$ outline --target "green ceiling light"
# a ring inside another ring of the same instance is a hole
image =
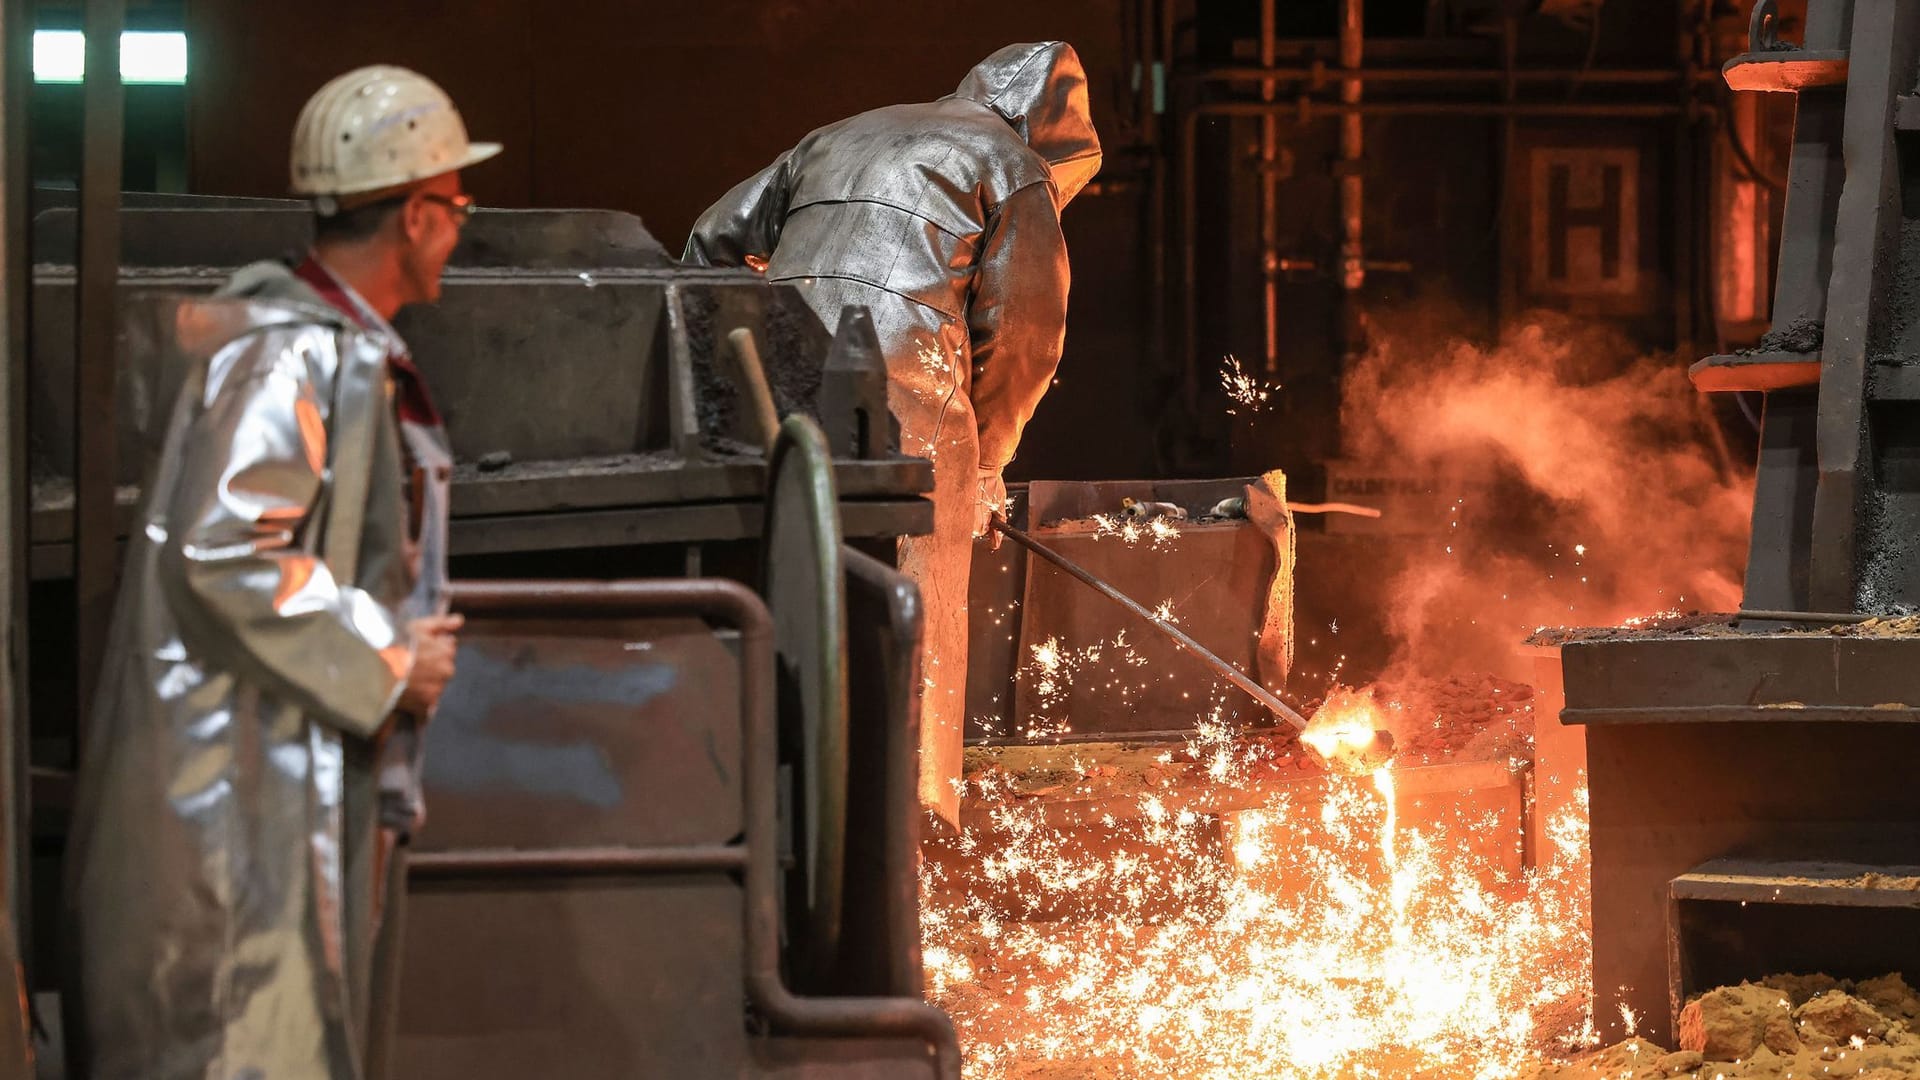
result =
[[[128,31],[122,35],[120,64],[123,82],[130,85],[185,85],[188,70],[187,39],[183,32]],[[83,32],[68,30],[39,30],[34,33],[34,76],[37,83],[78,84],[84,80],[85,39]]]

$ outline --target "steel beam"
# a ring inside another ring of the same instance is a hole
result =
[[[1873,453],[1866,400],[1874,317],[1885,305],[1907,301],[1894,295],[1892,251],[1899,242],[1901,217],[1900,162],[1894,143],[1893,112],[1897,95],[1911,88],[1920,47],[1920,4],[1912,0],[1861,0],[1855,7],[1842,141],[1846,174],[1835,218],[1819,398],[1818,462],[1820,483],[1814,499],[1809,603],[1822,610],[1855,610],[1860,600],[1860,567],[1863,561],[1861,523],[1875,490]]]
[[[78,714],[84,718],[89,710],[111,619],[118,559],[115,523],[115,492],[119,470],[116,413],[116,354],[119,246],[119,208],[122,172],[123,99],[119,60],[125,0],[86,0],[84,24],[86,38],[83,135],[74,394],[76,657]]]
[[[0,433],[4,438],[4,461],[0,463],[0,987],[9,1003],[25,993],[24,963],[31,947],[27,763],[28,759],[27,616],[30,491],[26,434],[27,370],[26,299],[28,291],[26,105],[30,74],[31,10],[26,0],[8,0],[0,6],[0,284]],[[26,1014],[15,1005],[0,1006],[0,1075],[30,1076],[33,1072],[31,1035]]]

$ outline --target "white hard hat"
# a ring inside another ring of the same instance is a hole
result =
[[[462,118],[445,91],[426,77],[398,66],[378,65],[357,69],[328,82],[308,100],[295,126],[291,158],[291,187],[293,194],[314,197],[326,213],[337,198],[393,189],[476,164],[500,153],[499,143],[470,143]]]

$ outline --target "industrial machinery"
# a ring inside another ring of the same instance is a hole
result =
[[[1585,725],[1591,790],[1594,980],[1606,1033],[1618,1037],[1627,1011],[1641,1018],[1639,1033],[1664,1043],[1681,1003],[1699,990],[1777,972],[1818,971],[1841,977],[1920,974],[1920,891],[1914,887],[1920,804],[1910,765],[1920,754],[1920,639],[1900,616],[1920,601],[1920,565],[1914,557],[1920,486],[1913,464],[1920,441],[1920,340],[1917,336],[1920,197],[1920,3],[1913,0],[1809,0],[1802,42],[1781,41],[1772,0],[1753,8],[1750,51],[1725,65],[1731,88],[1799,94],[1772,329],[1756,351],[1703,359],[1691,372],[1700,389],[1765,397],[1743,618],[1687,634],[1612,632],[1563,648],[1567,723]]]
[[[892,566],[893,538],[930,528],[930,464],[898,455],[879,352],[865,311],[849,311],[831,334],[796,292],[747,272],[680,268],[630,215],[590,211],[484,211],[474,218],[446,275],[440,305],[407,312],[398,323],[442,405],[456,456],[452,545],[456,607],[467,614],[459,671],[426,742],[428,824],[411,852],[401,957],[376,992],[373,1052],[390,1074],[414,1077],[958,1077],[958,1047],[946,1015],[922,1002],[916,889],[918,592]],[[76,211],[51,208],[35,219],[31,560],[36,640],[79,636],[78,666],[58,647],[36,648],[31,692],[36,989],[52,989],[64,803],[78,747],[72,718],[86,694],[90,599],[113,592],[94,572],[130,519],[148,450],[181,375],[145,364],[157,292],[208,290],[243,262],[305,247],[308,211],[289,203],[149,198],[118,212],[120,350],[105,380],[76,357]],[[741,353],[755,352],[785,423],[769,448],[741,389]]]

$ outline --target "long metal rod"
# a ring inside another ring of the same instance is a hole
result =
[[[1153,364],[1165,364],[1168,344],[1167,321],[1169,303],[1167,275],[1168,233],[1168,138],[1164,109],[1173,90],[1169,82],[1170,64],[1163,57],[1170,46],[1164,39],[1171,31],[1169,10],[1174,0],[1147,0],[1147,12],[1143,16],[1143,33],[1151,44],[1144,53],[1151,58],[1145,80],[1153,85],[1152,102],[1161,108],[1150,108],[1146,116],[1150,150],[1149,240],[1152,253],[1149,331]],[[1150,20],[1155,30],[1147,35],[1146,24]]]
[[[1180,168],[1179,185],[1181,202],[1182,262],[1180,277],[1182,293],[1182,334],[1183,394],[1185,406],[1190,415],[1197,414],[1199,395],[1199,329],[1197,272],[1198,218],[1197,168],[1199,111],[1190,108],[1181,119],[1179,141]]]
[[[116,519],[117,445],[115,352],[124,107],[120,67],[120,53],[125,11],[124,0],[86,0],[84,10],[82,165],[79,189],[73,414],[74,680],[75,715],[73,765],[84,756],[87,724],[109,632],[117,570]],[[83,1021],[72,994],[63,996],[64,1031],[69,1074],[86,1077],[92,1064]]]
[[[1516,117],[1509,113],[1502,116],[1498,132],[1496,171],[1498,198],[1495,204],[1496,262],[1496,326],[1503,326],[1519,307],[1519,260],[1514,257],[1514,237],[1519,234],[1520,188],[1514,175],[1518,149],[1518,125]],[[1500,24],[1501,84],[1502,103],[1509,106],[1515,102],[1518,91],[1518,23],[1515,14],[1503,11]]]
[[[1350,73],[1361,69],[1364,44],[1364,0],[1342,0],[1342,17],[1339,40],[1340,59],[1343,72],[1340,94],[1343,110],[1340,121],[1339,206],[1342,224],[1341,281],[1343,292],[1341,339],[1344,369],[1354,363],[1362,347],[1360,290],[1364,287],[1366,275],[1364,252],[1364,115],[1358,111],[1363,93],[1363,81]]]
[[[26,427],[28,390],[26,317],[28,144],[25,129],[32,18],[26,0],[0,0],[0,283],[0,430],[6,457],[0,464],[0,984],[12,997],[0,1018],[0,1075],[32,1076],[34,1069],[30,1028],[24,1005],[28,992],[25,964],[31,953],[28,769],[29,727],[27,681],[28,626],[27,619],[30,500]]]
[[[1261,260],[1263,327],[1263,371],[1268,378],[1278,378],[1280,361],[1279,293],[1281,256],[1279,251],[1278,172],[1278,116],[1270,111],[1260,118],[1260,152],[1259,169]],[[1276,0],[1261,0],[1261,25],[1260,56],[1262,68],[1272,68],[1275,62],[1277,31]],[[1276,84],[1270,77],[1260,83],[1261,101],[1269,105],[1275,100]]]
[[[510,849],[410,853],[407,870],[412,878],[504,877],[602,875],[643,875],[744,872],[748,851],[741,845],[712,845],[654,848],[611,846],[532,850]]]
[[[1678,95],[1683,110],[1676,116],[1671,137],[1673,167],[1671,173],[1674,226],[1672,257],[1674,347],[1689,356],[1695,353],[1697,299],[1705,277],[1696,264],[1697,252],[1706,247],[1699,235],[1703,219],[1700,185],[1695,182],[1698,171],[1695,117],[1684,107],[1689,99],[1689,88],[1683,84]],[[1680,25],[1676,38],[1676,72],[1694,71],[1704,44],[1699,16],[1705,14],[1705,0],[1686,0],[1677,12]]]
[[[1824,624],[1839,625],[1864,623],[1876,618],[1886,617],[1856,613],[1821,612],[1744,609],[1737,612],[1736,621],[1767,621],[1812,624]]]
[[[0,730],[8,734],[0,753],[9,756],[0,783],[9,796],[1,818],[0,850],[8,859],[0,869],[0,894],[18,903],[13,913],[23,947],[26,940],[25,874],[28,866],[24,851],[28,803],[28,606],[31,505],[29,468],[28,405],[29,218],[27,193],[30,181],[26,102],[30,87],[32,0],[0,0],[0,231],[0,281],[4,281],[4,303],[0,317],[0,437],[4,438],[0,500],[0,543],[6,544],[0,560],[0,617],[5,640],[0,645]]]
[[[1194,728],[1190,726],[1182,729],[1161,729],[1130,731],[1073,732],[1028,736],[992,736],[968,738],[964,744],[969,748],[1020,747],[1120,743],[1186,743],[1194,738]]]
[[[117,565],[115,488],[118,474],[115,355],[123,121],[120,45],[124,21],[124,0],[87,0],[85,9],[84,112],[84,150],[80,185],[79,242],[74,399],[74,534],[77,637],[76,661],[78,716],[87,717],[111,618]]]
[[[1307,719],[1283,701],[1272,691],[1136,601],[1082,567],[996,515],[992,520],[992,527],[1053,565],[1149,623],[1217,672],[1293,728],[1296,734],[1307,727]]]
[[[1306,122],[1330,116],[1354,114],[1365,116],[1457,116],[1499,118],[1613,118],[1654,119],[1671,117],[1685,110],[1675,102],[1622,102],[1378,101],[1350,104],[1313,99],[1296,99],[1269,104],[1256,101],[1229,101],[1198,103],[1189,112],[1189,116],[1261,116],[1272,112]]]
[[[1504,83],[1508,73],[1497,67],[1447,68],[1333,67],[1317,62],[1311,65],[1273,66],[1227,66],[1203,69],[1182,75],[1183,80],[1195,83],[1249,82],[1271,80],[1312,83],[1317,86],[1339,79],[1357,78],[1364,82],[1429,83]],[[1511,75],[1518,82],[1570,82],[1577,79],[1581,84],[1660,85],[1677,81],[1683,77],[1672,69],[1598,69],[1587,72],[1571,68],[1515,68]],[[1689,81],[1709,82],[1708,75],[1692,76]]]

